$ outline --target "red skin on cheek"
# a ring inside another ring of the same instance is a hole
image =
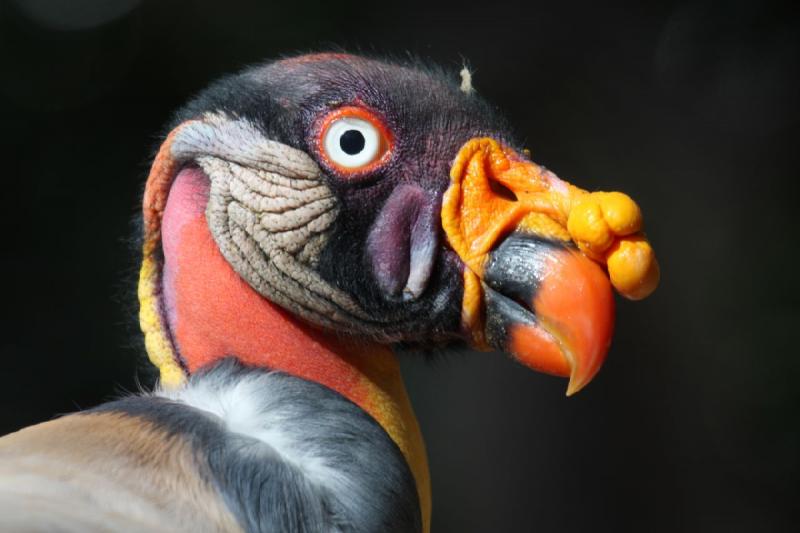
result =
[[[361,357],[352,345],[305,324],[254,291],[232,268],[221,254],[207,226],[204,209],[208,195],[208,180],[198,169],[186,169],[175,178],[163,216],[162,241],[165,257],[163,274],[164,302],[173,337],[188,368],[192,372],[226,356],[234,356],[245,363],[279,370],[323,384],[341,393],[368,411],[369,393],[363,382],[359,361]]]

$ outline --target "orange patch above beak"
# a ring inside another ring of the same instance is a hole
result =
[[[658,284],[659,270],[651,247],[641,234],[642,219],[638,206],[623,193],[590,193],[573,186],[491,138],[478,138],[468,141],[458,153],[451,170],[451,184],[443,199],[442,224],[450,244],[466,265],[462,322],[476,347],[504,350],[531,368],[557,375],[570,377],[569,394],[576,392],[590,381],[604,361],[612,336],[614,311],[611,284],[624,296],[635,300],[647,296]]]

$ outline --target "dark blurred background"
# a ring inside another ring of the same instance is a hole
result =
[[[642,303],[619,302],[617,332],[607,364],[594,383],[574,398],[564,398],[565,381],[533,373],[496,354],[455,355],[430,363],[414,358],[404,360],[410,392],[427,438],[434,487],[434,531],[794,531],[799,518],[800,396],[798,245],[800,24],[790,5],[758,1],[643,3],[608,6],[536,0],[515,8],[494,3],[448,9],[389,2],[198,2],[143,0],[0,0],[0,153],[2,164],[2,334],[0,338],[0,434],[96,403],[150,382],[136,328],[132,281],[137,259],[128,242],[142,184],[159,134],[174,109],[216,77],[262,59],[336,46],[373,53],[417,54],[458,71],[465,60],[473,67],[476,90],[503,110],[533,151],[534,158],[583,188],[625,190],[643,206],[648,232],[661,260],[663,279],[658,292]]]

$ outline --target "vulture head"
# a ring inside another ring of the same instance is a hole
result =
[[[144,195],[144,258],[140,280],[141,323],[150,359],[160,368],[162,385],[179,386],[189,374],[225,357],[234,357],[244,363],[283,371],[330,387],[361,407],[378,421],[403,452],[416,479],[424,517],[429,513],[429,489],[424,447],[390,346],[398,342],[431,347],[464,342],[477,349],[504,351],[531,368],[569,378],[568,394],[583,388],[601,367],[611,340],[614,310],[612,286],[631,299],[645,297],[655,286],[659,272],[650,247],[641,234],[641,214],[633,201],[622,193],[587,193],[532,162],[503,119],[472,90],[468,80],[435,70],[339,54],[317,54],[286,59],[251,68],[212,84],[178,112],[153,164]]]

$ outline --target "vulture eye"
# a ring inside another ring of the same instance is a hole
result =
[[[338,172],[347,176],[363,173],[374,169],[389,158],[392,146],[392,138],[382,121],[370,111],[359,107],[350,106],[337,109],[324,117],[320,130],[319,150],[326,162]]]

